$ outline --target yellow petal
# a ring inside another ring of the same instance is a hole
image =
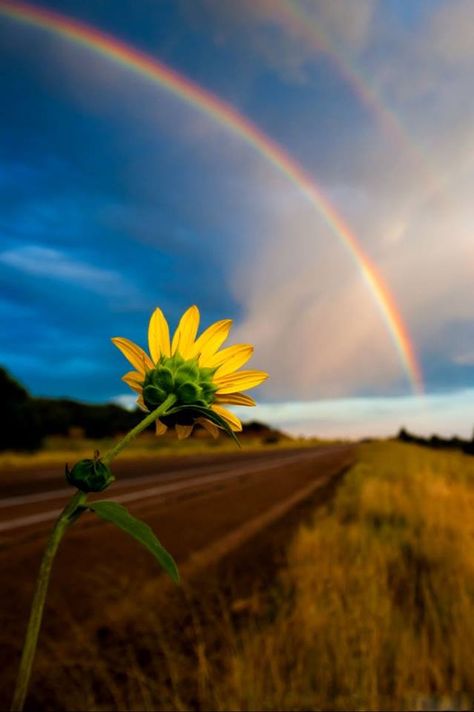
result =
[[[176,424],[175,428],[177,433],[178,439],[181,440],[187,438],[191,433],[193,429],[193,425],[182,425]]]
[[[199,325],[200,316],[197,306],[193,305],[183,314],[173,337],[171,350],[173,355],[178,351],[183,358],[187,359],[192,357],[193,346]]]
[[[230,393],[232,394],[216,395],[216,403],[221,404],[225,403],[229,404],[245,406],[255,406],[256,404],[255,400],[249,396],[245,394],[239,393]]]
[[[240,353],[251,351],[248,359],[253,352],[253,346],[249,344],[237,344],[223,349],[206,359],[206,366],[212,368],[218,368],[231,358]]]
[[[225,408],[224,407],[214,404],[211,407],[214,411],[228,422],[232,430],[238,432],[242,430],[242,425],[240,419],[232,413]]]
[[[232,324],[232,320],[226,319],[217,322],[208,327],[199,337],[194,345],[193,356],[200,356],[199,361],[201,366],[207,366],[206,360],[217,351],[228,336]]]
[[[167,426],[158,419],[155,422],[155,427],[156,435],[159,436],[164,434],[167,430]]]
[[[250,346],[242,346],[237,348],[221,365],[216,372],[215,377],[223,376],[235,372],[245,364],[250,358],[253,352],[253,347],[249,345]],[[227,352],[227,349],[223,350]]]
[[[170,342],[169,327],[161,309],[156,308],[150,319],[148,331],[148,336],[149,350],[153,360],[156,364],[162,354],[168,357],[171,355]]]
[[[142,395],[139,395],[136,402],[139,408],[144,411],[146,412],[150,412],[149,411],[144,402],[143,397]]]
[[[137,370],[141,374],[145,374],[146,369],[153,369],[154,365],[148,355],[138,346],[126,338],[119,337],[115,337],[111,339],[114,344]]]
[[[237,392],[241,390],[245,390],[257,386],[268,378],[268,374],[262,371],[252,371],[243,371],[219,377],[215,376],[213,380],[215,385],[218,387],[217,394],[228,394]]]
[[[130,388],[138,393],[142,393],[143,387],[143,375],[135,371],[130,371],[123,376],[121,380],[125,382]]]
[[[218,438],[219,434],[219,428],[210,421],[205,418],[199,418],[195,421],[203,426],[212,436],[214,439]]]

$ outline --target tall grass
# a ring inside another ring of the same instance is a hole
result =
[[[180,603],[172,613],[157,600],[156,607],[144,606],[137,623],[119,622],[99,648],[90,651],[88,670],[71,660],[66,678],[64,666],[59,675],[68,694],[54,693],[59,705],[72,709],[87,709],[332,710],[466,709],[474,706],[474,459],[452,453],[442,453],[395,443],[361,445],[358,464],[349,472],[333,500],[298,531],[287,552],[286,564],[273,584],[264,581],[244,593],[227,580],[209,590],[204,586],[182,590]],[[72,696],[74,676],[83,681]]]
[[[228,675],[223,683],[228,689],[228,705],[233,709],[431,709],[473,707],[474,687],[474,461],[458,454],[441,454],[398,444],[379,444],[361,447],[360,462],[350,473],[332,505],[299,532],[290,549],[284,580],[288,598],[275,620],[258,632],[245,631],[237,653],[230,657]]]

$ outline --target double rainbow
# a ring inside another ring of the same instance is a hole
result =
[[[422,376],[408,332],[394,299],[370,258],[365,253],[354,234],[311,176],[276,142],[261,131],[258,127],[228,104],[161,62],[119,40],[83,23],[49,10],[24,3],[0,0],[0,14],[18,22],[50,32],[87,49],[130,72],[137,74],[178,97],[240,138],[288,178],[301,192],[317,210],[326,224],[348,249],[372,293],[414,392],[420,394],[423,390]]]
[[[345,58],[338,47],[328,37],[323,31],[320,26],[304,8],[303,5],[293,0],[272,0],[271,11],[278,19],[282,26],[296,37],[303,39],[315,52],[324,54],[329,60],[337,72],[360,102],[376,119],[384,134],[390,142],[400,147],[404,154],[408,156],[413,166],[418,170],[421,179],[425,181],[428,192],[435,193],[442,187],[442,180],[435,172],[428,159],[410,137],[396,113],[390,110],[377,91],[375,87],[355,64]]]

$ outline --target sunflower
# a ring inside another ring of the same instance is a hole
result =
[[[241,392],[259,385],[269,376],[266,372],[255,370],[238,371],[250,358],[253,352],[253,346],[248,344],[238,344],[219,350],[229,334],[232,323],[230,319],[218,321],[210,326],[197,337],[200,315],[197,306],[193,305],[182,316],[172,339],[170,339],[169,326],[161,310],[157,307],[149,320],[148,335],[149,354],[127,338],[117,337],[111,339],[136,370],[126,373],[121,379],[138,394],[137,403],[142,410],[150,412],[156,409],[172,394],[176,400],[173,407],[156,421],[156,432],[159,436],[174,425],[179,439],[189,437],[195,424],[200,424],[216,438],[220,427],[237,433],[242,430],[241,421],[223,405],[255,406],[255,402],[251,397]]]

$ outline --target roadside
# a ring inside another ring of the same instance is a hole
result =
[[[209,556],[197,566],[192,562],[192,585],[177,589],[169,586],[162,577],[157,577],[149,558],[109,527],[101,527],[108,535],[90,550],[90,525],[72,530],[60,553],[52,583],[46,630],[42,639],[32,699],[37,710],[46,699],[57,699],[56,707],[73,709],[70,697],[60,699],[62,689],[74,686],[74,677],[84,663],[84,654],[95,670],[85,676],[89,682],[95,679],[99,689],[107,689],[95,677],[112,669],[119,677],[128,674],[123,669],[123,647],[128,646],[127,656],[140,650],[140,641],[151,638],[155,643],[159,639],[147,617],[150,612],[159,610],[164,619],[160,625],[174,620],[178,630],[182,630],[181,622],[190,616],[192,599],[205,601],[220,600],[232,590],[232,601],[242,599],[257,582],[270,581],[284,551],[288,533],[281,537],[277,532],[287,526],[293,527],[307,503],[301,502],[283,516],[243,544],[237,539],[234,551],[216,562]],[[327,497],[337,481],[336,475],[353,460],[353,448],[340,448],[333,452],[308,454],[308,460],[289,470],[285,467],[240,480],[237,487],[229,483],[169,502],[140,504],[139,513],[153,525],[163,542],[183,564],[182,572],[186,581],[187,564],[193,552],[205,550],[215,542],[222,542],[233,531],[258,517],[316,479],[329,478],[314,493],[315,500]],[[38,556],[33,542],[24,541],[21,556],[6,569],[7,580],[14,582],[5,601],[7,612],[21,622],[25,606],[24,593]],[[10,669],[21,627],[17,622],[7,647],[7,665]],[[240,617],[247,604],[238,603],[236,615]],[[83,699],[75,708],[83,710],[85,703]],[[181,643],[189,648],[185,635]],[[119,652],[119,661],[111,660]],[[24,584],[17,585],[18,576]]]

